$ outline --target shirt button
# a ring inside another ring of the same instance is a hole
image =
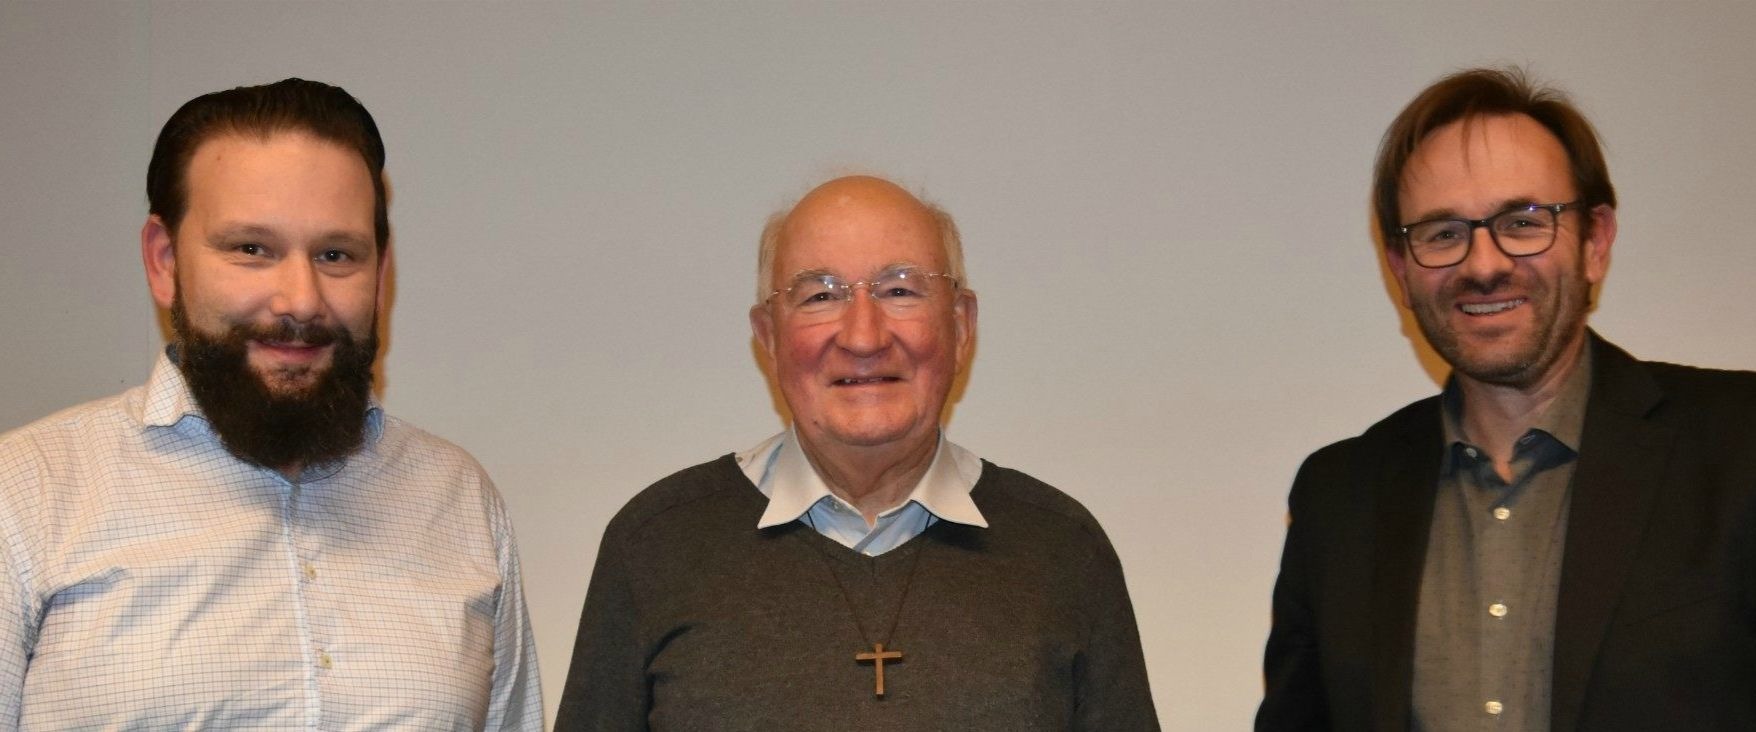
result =
[[[1504,521],[1510,517],[1511,513],[1510,509],[1505,507],[1498,507],[1493,510],[1493,518]]]
[[[1506,605],[1499,603],[1494,603],[1489,606],[1488,609],[1489,614],[1497,618],[1503,617],[1508,613],[1508,609]]]
[[[331,669],[333,665],[331,657],[325,652],[320,651],[318,655],[318,666],[323,669]]]
[[[317,573],[314,566],[309,562],[303,562],[301,566],[303,574],[306,580],[311,581],[316,579]]]
[[[1503,709],[1503,704],[1496,700],[1489,700],[1484,704],[1484,708],[1487,713],[1491,715],[1498,715],[1502,713]]]

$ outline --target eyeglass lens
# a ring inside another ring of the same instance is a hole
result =
[[[1507,256],[1531,256],[1547,250],[1554,243],[1557,227],[1557,214],[1549,207],[1534,206],[1504,211],[1485,220],[1439,219],[1420,222],[1410,226],[1407,235],[1411,251],[1419,263],[1428,267],[1451,266],[1464,260],[1471,244],[1474,229],[1479,226],[1488,229],[1492,238]]]
[[[904,314],[924,304],[933,294],[941,278],[912,269],[899,269],[884,272],[870,282],[845,282],[833,275],[821,274],[802,275],[794,281],[791,287],[781,293],[785,303],[797,313],[811,315],[839,312],[850,300],[856,287],[865,286],[870,296],[890,314]]]

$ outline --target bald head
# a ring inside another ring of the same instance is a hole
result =
[[[887,180],[858,176],[832,180],[811,191],[788,210],[771,218],[763,236],[762,283],[749,314],[753,337],[770,358],[778,388],[792,416],[799,444],[816,465],[863,466],[854,471],[862,475],[887,475],[900,466],[924,471],[934,452],[940,421],[956,376],[967,368],[973,354],[977,309],[975,293],[932,275],[962,276],[955,228],[946,214]],[[821,286],[826,278],[848,286],[841,297],[770,299],[770,292],[806,273]],[[880,288],[869,284],[905,269],[916,279]],[[850,289],[855,281],[868,285],[859,296]]]
[[[860,175],[833,179],[818,186],[793,205],[771,216],[762,232],[759,254],[757,302],[764,301],[777,287],[774,268],[778,253],[785,242],[804,236],[878,232],[881,238],[902,239],[926,231],[937,239],[943,256],[943,270],[967,287],[960,239],[952,217],[937,206],[922,200],[894,183],[878,177]],[[784,280],[794,273],[778,273]]]

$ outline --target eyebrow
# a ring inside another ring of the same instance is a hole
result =
[[[370,246],[375,243],[368,237],[364,237],[352,232],[340,231],[323,234],[316,240],[320,245],[329,246],[350,246],[361,247]]]
[[[1501,201],[1484,219],[1512,210],[1527,208],[1540,205],[1533,197],[1518,197]],[[1444,219],[1477,220],[1459,214],[1456,210],[1448,207],[1430,210],[1409,223],[1411,224]]]
[[[797,271],[790,280],[795,281],[803,277],[817,277],[828,276],[843,280],[842,276],[826,268],[806,268]],[[877,270],[877,276],[903,269],[926,269],[920,265],[904,260],[889,263]]]
[[[235,224],[223,226],[209,233],[208,240],[213,243],[223,243],[243,239],[256,239],[272,241],[280,241],[283,237],[273,228],[256,224]],[[354,232],[339,230],[324,233],[316,238],[316,243],[321,246],[367,246],[373,242],[370,238]]]
[[[261,239],[273,239],[279,236],[270,228],[258,225],[246,224],[233,224],[209,232],[208,239],[215,242],[242,238]]]

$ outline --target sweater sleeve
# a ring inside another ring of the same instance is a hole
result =
[[[579,730],[604,731],[645,730],[651,701],[639,615],[622,543],[616,539],[616,531],[606,531],[593,571],[556,719],[556,732]]]
[[[1157,731],[1159,727],[1151,695],[1136,621],[1126,587],[1119,558],[1106,538],[1098,531],[1099,548],[1088,563],[1086,596],[1090,602],[1090,635],[1084,652],[1075,665],[1075,729],[1111,731]]]

